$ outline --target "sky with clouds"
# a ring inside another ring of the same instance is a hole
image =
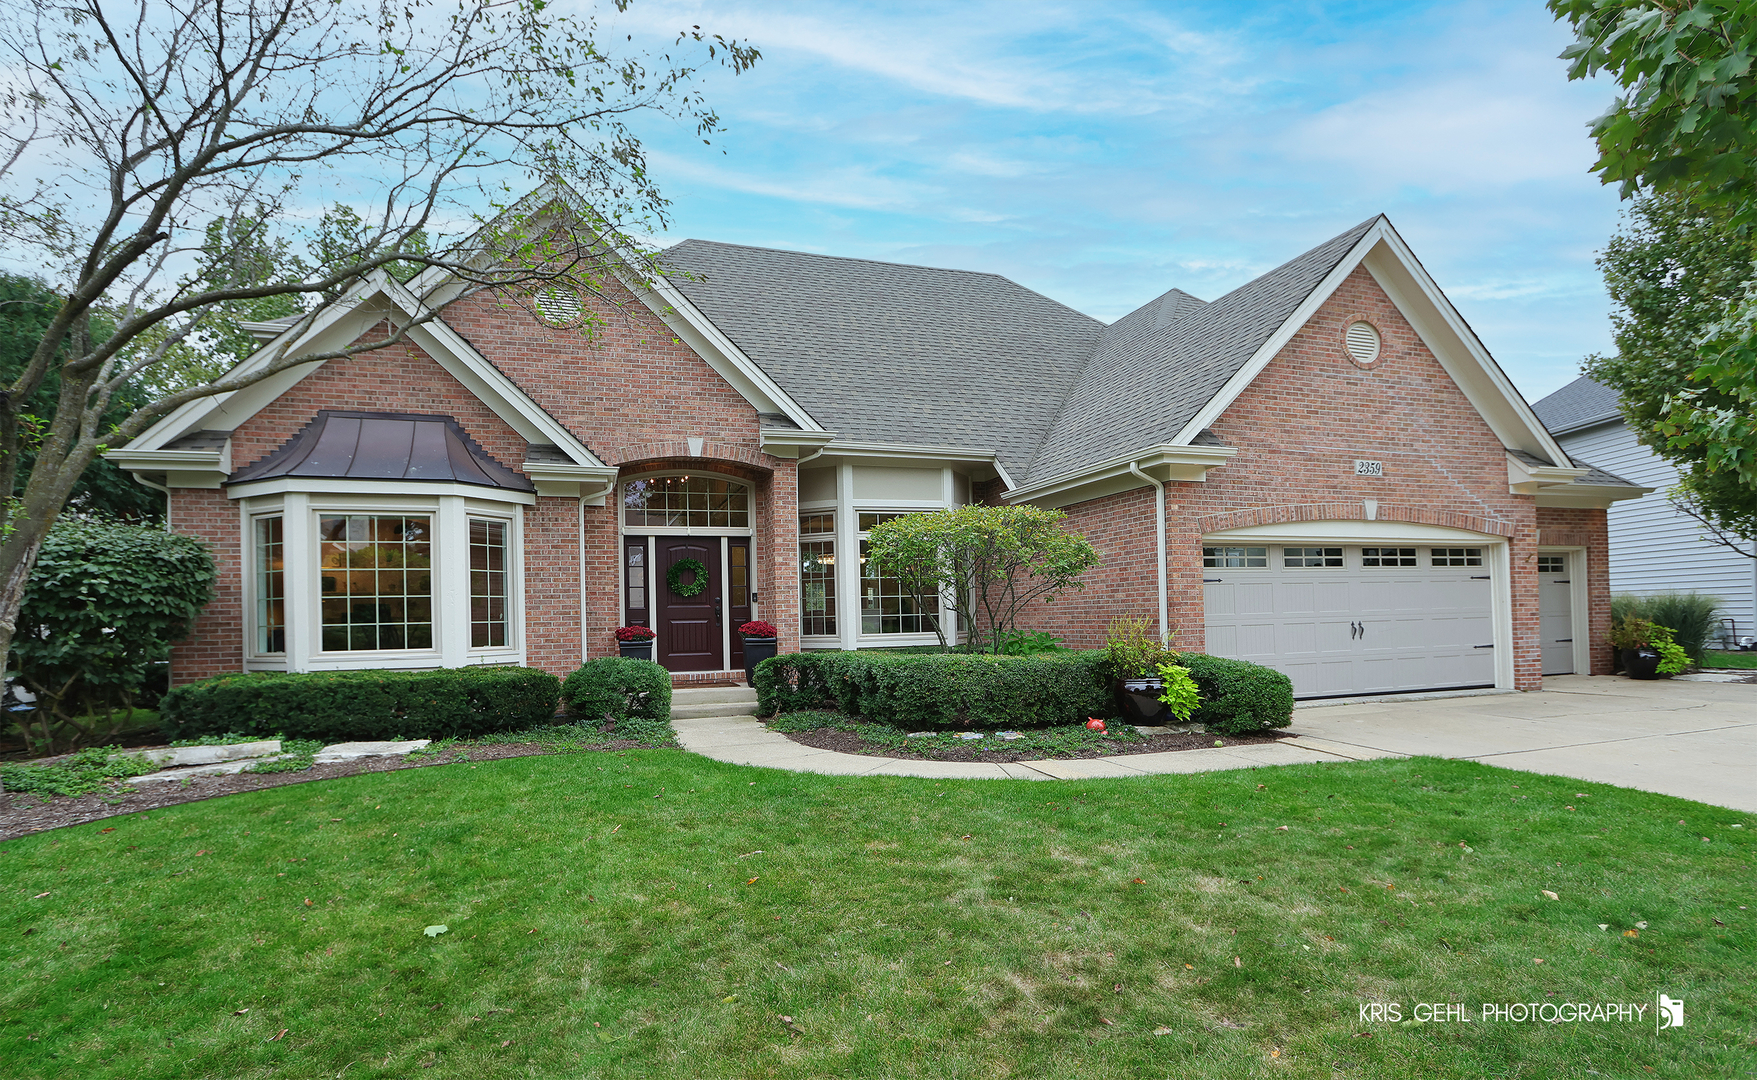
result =
[[[1108,322],[1175,285],[1209,300],[1380,211],[1386,213],[1528,399],[1532,401],[1575,378],[1581,356],[1609,348],[1606,296],[1592,259],[1618,222],[1619,199],[1587,171],[1595,155],[1584,125],[1611,101],[1609,85],[1567,82],[1558,54],[1571,37],[1538,3],[1161,3],[1111,2],[903,3],[641,0],[609,25],[647,44],[688,23],[759,45],[764,58],[747,74],[712,73],[703,86],[727,127],[708,147],[684,131],[644,125],[653,169],[674,205],[668,235],[999,273]]]

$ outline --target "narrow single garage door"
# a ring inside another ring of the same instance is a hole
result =
[[[1296,697],[1315,697],[1487,686],[1495,681],[1490,557],[1486,548],[1420,545],[1396,547],[1353,546],[1316,543],[1308,545],[1218,546],[1203,547],[1206,649],[1210,654],[1254,661],[1280,670],[1291,677]]]

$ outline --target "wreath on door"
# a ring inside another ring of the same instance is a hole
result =
[[[666,573],[667,585],[674,594],[684,598],[693,597],[703,592],[707,587],[708,581],[707,568],[701,561],[693,558],[684,558],[673,564]],[[693,580],[687,584],[683,584],[682,577],[686,572],[693,573]]]

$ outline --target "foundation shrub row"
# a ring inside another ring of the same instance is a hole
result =
[[[311,673],[251,673],[226,675],[173,688],[161,701],[160,716],[165,738],[175,740],[230,734],[321,740],[325,742],[465,738],[553,723],[562,683],[552,674],[523,667],[476,667],[422,671],[373,670]]]
[[[1059,725],[1116,715],[1111,669],[1104,651],[1059,652],[1021,656],[944,653],[903,655],[869,652],[809,652],[778,656],[758,664],[754,675],[761,715],[834,707],[846,714],[908,730]],[[1290,681],[1280,672],[1247,662],[1183,652],[1177,662],[1188,668],[1203,697],[1191,719],[1223,734],[1241,735],[1290,724],[1293,701]]]

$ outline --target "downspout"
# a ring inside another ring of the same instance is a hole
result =
[[[1157,577],[1158,591],[1158,620],[1159,632],[1162,643],[1169,644],[1168,594],[1166,560],[1166,506],[1165,485],[1141,470],[1135,462],[1131,461],[1128,468],[1133,475],[1149,483],[1155,488]]]
[[[158,484],[146,479],[142,472],[132,472],[131,475],[136,482],[151,489],[164,493],[166,502],[164,528],[167,533],[172,532],[171,517],[171,498],[168,486]]]

